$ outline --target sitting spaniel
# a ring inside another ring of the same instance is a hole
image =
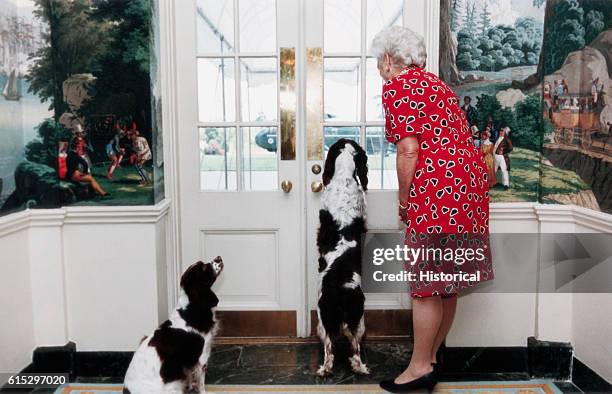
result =
[[[359,374],[368,374],[369,370],[360,358],[360,343],[365,330],[363,314],[365,298],[361,286],[362,235],[366,232],[365,219],[366,212],[365,195],[368,181],[367,156],[362,147],[353,140],[341,139],[332,145],[328,152],[323,175],[323,182],[326,187],[323,193],[319,215],[320,223],[317,240],[319,255],[319,275],[318,324],[317,331],[324,347],[324,362],[317,371],[318,375],[323,376],[331,373],[334,359],[333,350],[333,342],[343,333],[351,344],[350,364],[353,371]]]
[[[161,324],[152,335],[145,337],[136,351],[127,371],[124,382],[125,392],[136,394],[204,393],[205,374],[213,340],[217,329],[215,314],[218,299],[211,287],[224,267],[221,257],[216,257],[212,262],[206,263],[200,261],[193,264],[182,275],[180,285],[182,289],[178,306],[167,321]]]

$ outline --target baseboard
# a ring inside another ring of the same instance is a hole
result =
[[[218,338],[261,338],[265,337],[276,338],[286,337],[291,338],[297,337],[297,315],[295,311],[221,311],[217,312],[218,319],[221,323]],[[412,317],[411,310],[366,310],[364,316],[367,329],[366,337],[410,337],[412,332]],[[311,321],[311,336],[316,336],[316,329],[318,322],[317,313],[313,310],[310,315]]]
[[[365,310],[364,315],[366,330],[366,338],[385,337],[412,337],[412,311],[407,309],[394,309],[384,310]],[[318,322],[317,310],[312,310],[310,314],[311,322],[311,336],[317,336],[316,329]]]
[[[217,318],[220,323],[219,337],[297,337],[297,316],[296,311],[269,311],[263,310],[261,311],[217,311]]]
[[[529,365],[528,352],[526,347],[445,347],[440,353],[440,361],[445,371],[458,376],[490,374],[507,374],[511,373],[527,375],[529,372]]]
[[[565,381],[570,380],[573,354],[573,349],[570,343],[541,341],[530,336],[527,347],[451,347],[443,348],[440,355],[445,370],[458,376],[505,373],[525,374],[530,378],[546,378],[558,381]]]
[[[572,382],[585,393],[605,393],[607,394],[612,393],[612,384],[604,379],[581,361],[574,357],[573,359],[572,372]]]

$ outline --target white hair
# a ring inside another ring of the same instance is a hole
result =
[[[395,64],[406,66],[415,65],[421,67],[425,66],[427,55],[423,37],[410,29],[400,26],[391,26],[379,32],[372,41],[370,50],[380,63],[387,53]]]

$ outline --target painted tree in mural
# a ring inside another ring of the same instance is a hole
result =
[[[605,28],[604,15],[602,12],[596,10],[592,10],[586,13],[584,20],[585,28],[585,42],[589,43]]]
[[[150,101],[149,48],[151,8],[149,0],[132,0],[128,2],[107,0],[57,1],[51,0],[36,0],[35,15],[50,27],[43,37],[47,44],[33,55],[33,66],[27,77],[31,91],[50,103],[50,108],[54,109],[56,121],[68,108],[63,96],[63,83],[76,74],[92,74],[95,79],[92,88],[91,99],[78,109],[78,115],[87,118],[111,115],[118,119],[124,118],[128,124],[134,119],[141,130],[150,130],[151,114]],[[41,134],[41,140],[46,141]]]
[[[612,27],[612,6],[609,0],[592,0],[580,2],[576,0],[546,0],[544,40],[543,52],[540,58],[538,68],[538,75],[540,79],[560,68],[569,53],[580,49],[587,45],[604,30]]]
[[[457,49],[456,42],[453,35],[459,24],[461,0],[440,0],[441,11],[440,14],[440,44],[439,73],[443,80],[450,82],[459,82],[459,71],[456,64]]]
[[[457,34],[458,47],[457,66],[462,70],[473,70],[494,71],[509,67],[524,65],[536,65],[541,47],[541,24],[531,17],[518,18],[513,26],[501,25],[491,26],[489,10],[485,7],[482,12],[478,26],[474,23],[470,25],[464,25]],[[473,34],[479,30],[479,35]]]
[[[108,48],[95,59],[96,67],[100,72],[96,74],[96,94],[86,110],[94,114],[112,114],[121,119],[128,119],[136,121],[140,130],[150,130],[151,126],[150,83],[150,74],[151,0],[116,1],[112,0],[94,0],[96,11],[93,16],[102,25],[109,26],[108,38],[109,42]]]
[[[577,0],[562,0],[555,6],[554,11],[555,19],[551,24],[549,32],[550,36],[558,39],[552,40],[548,39],[546,40],[544,49],[546,53],[544,66],[545,74],[548,74],[558,69],[562,64],[569,53],[585,46],[584,35],[585,31],[583,24],[584,11],[580,6]]]
[[[491,22],[490,13],[488,9],[488,4],[489,3],[485,2],[480,16],[480,26],[481,36],[486,36],[491,26]]]
[[[459,21],[461,13],[461,4],[462,4],[461,0],[452,0],[450,6],[450,27],[451,31],[456,32],[458,28],[459,24]]]
[[[67,108],[66,104],[63,99],[62,88],[63,82],[71,76],[75,74],[96,72],[95,59],[108,47],[105,33],[106,27],[91,18],[92,10],[92,0],[70,1],[35,0],[36,8],[34,14],[50,29],[42,35],[46,44],[32,56],[34,61],[30,73],[25,77],[30,85],[30,91],[38,95],[42,100],[50,102],[50,109],[54,109],[56,121]]]
[[[28,143],[25,150],[25,156],[27,160],[54,168],[57,166],[57,154],[59,141],[65,141],[69,140],[71,136],[69,131],[60,124],[51,119],[46,119],[37,127],[38,133],[38,138]]]
[[[473,1],[471,2],[467,2],[466,5],[466,10],[464,15],[463,24],[464,26],[475,27],[476,15],[476,6],[474,2]]]

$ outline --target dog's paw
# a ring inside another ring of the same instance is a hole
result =
[[[331,370],[323,365],[321,365],[316,372],[316,375],[322,377],[328,376],[331,375]]]
[[[360,375],[369,375],[370,373],[370,371],[366,364],[361,364],[360,366],[356,367],[353,366],[352,369],[353,372]]]
[[[352,356],[350,359],[350,363],[352,371],[357,374],[362,375],[369,375],[370,371],[366,364],[364,364],[361,360],[359,356]]]

